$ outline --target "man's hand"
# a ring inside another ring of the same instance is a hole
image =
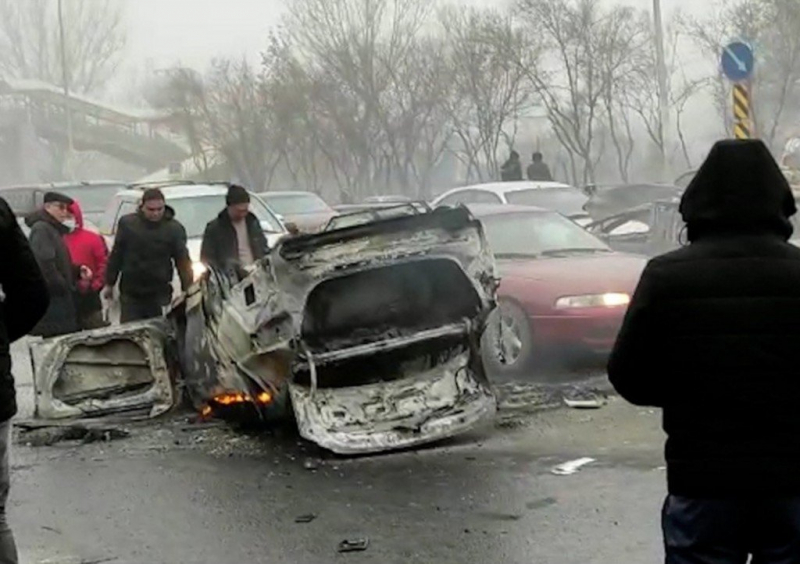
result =
[[[84,265],[83,264],[80,268],[80,276],[81,280],[88,281],[86,280],[91,280],[93,276],[93,274],[92,270],[88,267]]]
[[[114,297],[114,291],[113,287],[109,286],[105,286],[102,292],[102,297],[107,301],[112,301]]]

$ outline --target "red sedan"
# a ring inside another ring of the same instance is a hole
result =
[[[499,290],[499,307],[484,336],[484,358],[488,368],[496,373],[518,372],[529,366],[540,354],[570,351],[607,355],[612,348],[628,304],[646,263],[645,259],[612,251],[607,245],[568,219],[554,212],[524,206],[470,206],[471,211],[483,223],[486,236],[496,259],[502,281]]]

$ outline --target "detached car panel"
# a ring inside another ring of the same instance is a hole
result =
[[[69,335],[45,340],[39,339],[31,341],[30,346],[35,392],[35,416],[46,419],[90,418],[112,415],[132,417],[154,417],[165,413],[175,405],[176,397],[173,379],[176,366],[168,349],[170,330],[165,320],[153,320]]]

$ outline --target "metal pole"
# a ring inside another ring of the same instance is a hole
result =
[[[668,78],[665,57],[663,23],[660,0],[653,0],[653,4],[656,50],[656,56],[660,121],[661,149],[662,181],[669,181],[669,165],[668,161],[670,114],[669,103]]]
[[[65,99],[65,106],[67,125],[67,137],[68,145],[66,159],[66,164],[67,174],[74,180],[74,172],[72,166],[72,160],[74,148],[72,112],[69,102],[70,96],[70,77],[66,50],[65,31],[62,2],[62,0],[58,0],[58,15],[60,38],[60,44],[63,88]]]

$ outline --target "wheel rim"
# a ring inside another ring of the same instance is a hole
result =
[[[499,332],[498,338],[493,339],[493,344],[494,354],[501,364],[507,366],[512,366],[516,364],[521,356],[524,346],[522,332],[517,319],[507,308],[502,305],[498,309],[499,318],[495,330]]]

